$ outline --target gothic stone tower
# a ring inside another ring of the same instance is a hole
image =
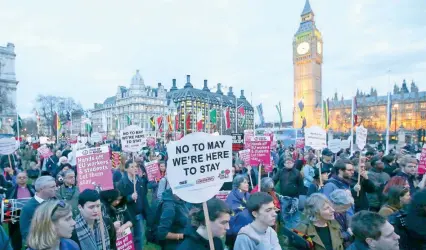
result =
[[[299,28],[294,37],[293,42],[294,85],[294,100],[293,123],[293,128],[301,128],[303,120],[301,117],[304,116],[306,120],[306,128],[315,125],[320,126],[321,116],[322,84],[323,43],[321,34],[315,25],[314,14],[310,5],[309,0],[307,0],[301,15],[301,22]],[[303,106],[303,112],[300,111]]]

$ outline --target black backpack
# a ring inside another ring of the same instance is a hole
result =
[[[151,220],[147,220],[145,236],[146,236],[147,242],[159,245],[159,241],[156,234],[157,234],[158,225],[160,221],[161,215],[162,215],[163,201],[154,201],[151,207],[151,211],[155,211],[153,215]]]
[[[400,250],[406,250],[410,249],[409,244],[409,235],[407,230],[405,218],[406,218],[407,214],[404,210],[397,210],[399,211],[393,213],[389,215],[387,219],[390,224],[393,225],[395,233],[399,235],[400,236],[399,243],[400,246]]]

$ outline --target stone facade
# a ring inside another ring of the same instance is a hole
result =
[[[0,47],[0,85],[1,91],[6,93],[1,97],[0,104],[2,106],[0,110],[0,121],[2,124],[0,129],[0,133],[13,133],[13,129],[11,127],[16,120],[17,115],[16,112],[16,93],[18,82],[16,79],[15,68],[15,59],[16,57],[14,44],[8,43],[6,47]]]

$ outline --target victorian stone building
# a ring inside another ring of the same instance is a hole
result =
[[[196,131],[197,114],[201,114],[203,126],[201,130],[207,132],[218,132],[222,134],[229,134],[235,132],[243,132],[244,129],[249,129],[253,128],[254,116],[253,107],[247,100],[244,94],[244,90],[241,90],[239,95],[233,92],[233,87],[226,87],[219,83],[211,89],[208,86],[208,81],[204,79],[204,84],[202,89],[196,89],[191,82],[190,75],[187,75],[187,79],[184,87],[179,89],[177,86],[176,79],[173,79],[172,87],[167,95],[169,106],[175,107],[178,125],[174,127],[183,132],[186,127],[186,133],[190,133]],[[226,129],[224,113],[228,108],[230,112],[230,118],[231,124],[230,129]],[[216,122],[210,118],[210,111],[216,110]],[[227,88],[227,93],[222,92]],[[244,114],[241,113],[242,109]],[[189,127],[186,126],[188,123]]]
[[[15,68],[15,59],[16,57],[14,44],[8,43],[6,47],[0,46],[0,134],[13,134],[12,125],[16,121],[17,117],[16,104],[16,93],[18,82],[16,79]]]

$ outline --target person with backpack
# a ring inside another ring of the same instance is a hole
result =
[[[410,245],[411,249],[426,249],[426,189],[422,189],[422,190],[415,193],[413,197],[410,205],[407,212],[406,221],[406,227],[408,231]]]
[[[177,195],[173,194],[172,189],[168,189],[163,193],[162,202],[159,204],[157,213],[161,210],[161,216],[159,216],[159,221],[152,223],[158,225],[156,232],[156,239],[160,244],[162,250],[173,250],[177,249],[184,239],[184,232],[186,227],[189,223],[189,211],[186,206],[185,201],[181,200]]]
[[[220,238],[226,234],[226,230],[229,229],[229,224],[231,211],[225,202],[217,198],[213,198],[207,201],[208,212],[210,221],[210,228],[212,233],[215,250],[223,250],[224,246]],[[183,243],[176,250],[189,250],[187,249],[196,250],[208,250],[210,249],[209,245],[208,234],[206,226],[204,213],[203,209],[197,209],[191,213],[192,222],[192,226],[188,228],[187,232],[185,232],[185,239]]]

